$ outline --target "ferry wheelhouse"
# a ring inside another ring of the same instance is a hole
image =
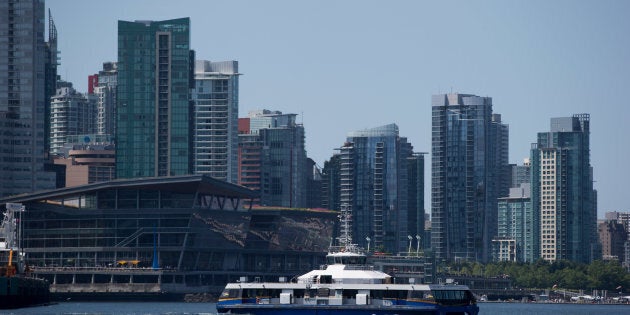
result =
[[[358,247],[346,245],[332,250],[327,256],[327,264],[318,270],[314,270],[289,281],[269,282],[248,281],[243,277],[240,282],[227,284],[218,301],[217,308],[219,313],[266,315],[270,314],[298,314],[302,315],[315,314],[368,314],[372,315],[397,314],[430,314],[441,315],[461,314],[474,315],[478,314],[478,307],[474,296],[468,287],[460,285],[448,285],[398,284],[392,283],[392,277],[366,264],[366,256]]]

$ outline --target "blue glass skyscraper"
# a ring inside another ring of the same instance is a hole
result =
[[[414,162],[416,169],[419,162],[418,157],[414,158],[413,148],[406,138],[399,136],[398,126],[393,124],[349,133],[346,142],[340,149],[340,202],[342,211],[348,211],[351,215],[353,240],[363,246],[367,246],[366,237],[370,239],[372,248],[396,253],[408,251],[408,238],[422,232],[416,230],[417,222],[408,222],[410,207],[409,198],[417,198],[417,191],[409,187],[409,168]],[[414,188],[423,187],[423,178],[413,178]],[[412,212],[424,208],[414,200]],[[413,214],[413,218],[423,217]]]
[[[497,235],[497,198],[506,194],[508,189],[506,179],[508,169],[508,126],[500,122],[500,115],[492,114],[492,98],[463,94],[440,94],[432,97],[432,190],[431,195],[432,217],[432,248],[438,260],[467,260],[485,262],[490,259],[492,238]]]
[[[0,141],[2,148],[0,152],[0,197],[14,195],[55,188],[55,173],[46,171],[46,163],[49,125],[48,118],[50,101],[48,97],[55,93],[55,84],[57,60],[56,42],[57,38],[54,22],[50,19],[49,42],[45,43],[45,4],[43,0],[0,1]]]
[[[192,130],[190,90],[194,85],[194,54],[190,49],[190,22],[189,18],[161,21],[118,21],[118,65],[116,147],[116,165],[118,178],[128,178],[182,175],[192,173]]]

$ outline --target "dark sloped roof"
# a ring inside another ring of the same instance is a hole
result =
[[[112,188],[126,188],[156,190],[163,190],[175,192],[198,192],[202,194],[229,197],[249,199],[259,197],[257,192],[239,185],[233,184],[204,175],[186,175],[182,176],[160,177],[130,179],[122,179],[79,186],[63,188],[18,195],[0,199],[0,204],[34,201],[46,199],[54,199]]]

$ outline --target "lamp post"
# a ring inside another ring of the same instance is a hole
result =
[[[408,235],[409,243],[408,252],[408,256],[410,256],[411,249],[413,237],[410,235]]]
[[[417,243],[417,257],[419,257],[419,251],[421,239],[421,236],[420,235],[416,235]]]

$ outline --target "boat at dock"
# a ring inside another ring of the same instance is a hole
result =
[[[0,309],[7,309],[16,308],[46,304],[50,302],[49,281],[31,276],[30,268],[25,263],[24,256],[20,249],[19,242],[21,230],[19,227],[20,218],[15,214],[24,211],[24,207],[20,204],[7,204],[6,211],[0,229]]]
[[[218,313],[266,315],[298,314],[302,315],[319,314],[340,315],[351,314],[355,315],[416,314],[433,314],[437,315],[454,314],[477,315],[479,310],[475,297],[467,286],[452,284],[394,284],[391,276],[368,265],[366,254],[346,235],[339,239],[346,241],[343,246],[331,246],[326,259],[326,264],[319,269],[311,271],[288,281],[282,277],[279,282],[262,282],[255,279],[251,281],[243,276],[240,281],[227,284],[216,305]]]

